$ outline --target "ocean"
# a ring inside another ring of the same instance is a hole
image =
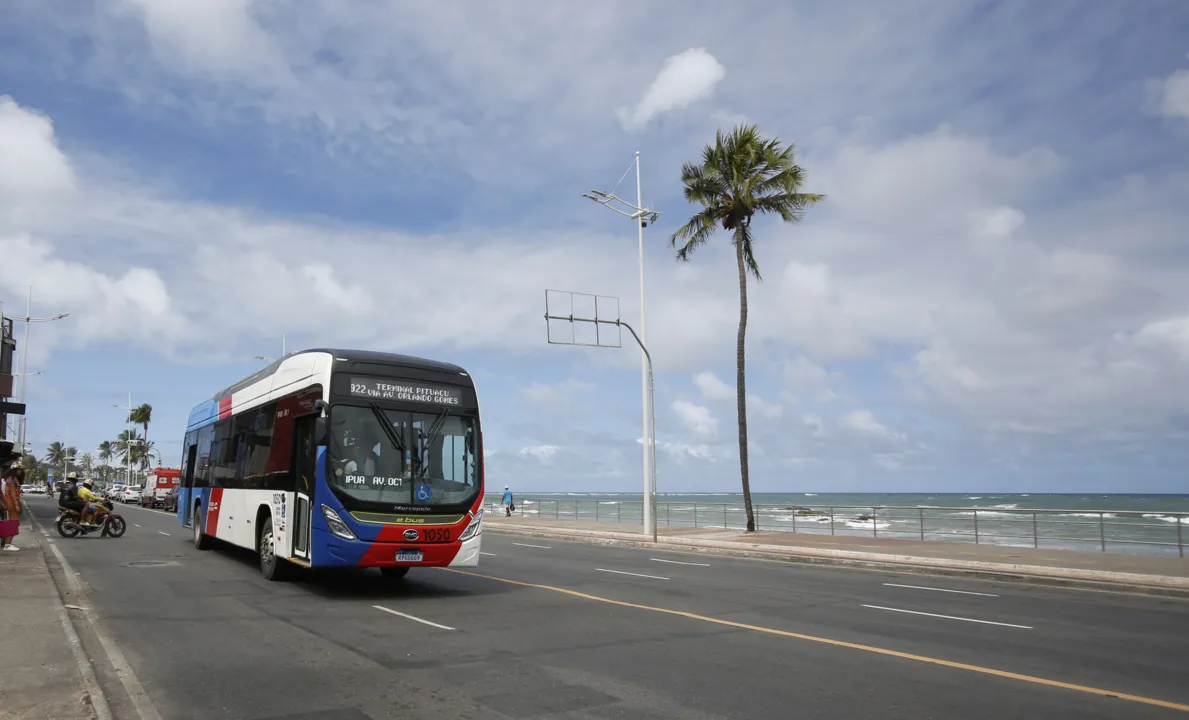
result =
[[[1087,550],[1183,556],[1189,547],[1189,495],[1117,494],[900,493],[752,493],[759,529],[832,535],[870,536],[949,542],[975,542],[1008,546]],[[569,493],[515,493],[518,516],[642,524],[642,494],[638,493]],[[657,494],[659,525],[744,529],[746,522],[741,493],[665,494]],[[486,502],[497,506],[503,491],[487,493]]]

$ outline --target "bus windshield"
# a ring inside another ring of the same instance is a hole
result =
[[[473,417],[449,413],[449,408],[431,408],[426,411],[393,410],[374,404],[363,406],[336,404],[330,410],[327,478],[333,487],[352,499],[365,502],[407,506],[435,506],[456,505],[473,501],[479,491],[479,475],[477,467],[476,421]]]

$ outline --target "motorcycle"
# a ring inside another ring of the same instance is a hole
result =
[[[58,532],[62,537],[71,538],[97,531],[101,531],[101,536],[120,538],[126,532],[126,522],[120,515],[113,512],[113,505],[111,499],[105,499],[100,503],[109,511],[99,517],[99,525],[92,527],[86,526],[77,521],[81,519],[78,512],[72,509],[59,506],[59,514],[56,520],[56,527]]]

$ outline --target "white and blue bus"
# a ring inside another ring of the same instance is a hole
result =
[[[258,552],[261,572],[270,579],[280,579],[298,567],[377,567],[388,577],[402,578],[412,566],[477,566],[480,553],[484,468],[478,399],[472,377],[457,365],[396,354],[351,350],[317,349],[289,354],[192,409],[186,431],[178,503],[179,522],[192,530],[195,547],[206,550],[215,539]]]

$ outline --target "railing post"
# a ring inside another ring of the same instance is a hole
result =
[[[555,510],[555,519],[559,519],[560,515],[560,500],[556,499],[554,500]]]
[[[595,516],[596,523],[599,522],[599,518],[600,502],[596,500],[595,503],[595,511],[596,518]]]
[[[925,532],[924,519],[923,508],[919,508],[920,539],[923,541],[925,540]]]
[[[1036,511],[1033,511],[1032,516],[1033,521],[1034,539],[1034,548],[1039,548],[1038,540],[1039,542],[1037,515]]]
[[[832,506],[830,506],[830,522],[831,536],[834,536],[836,534],[835,531],[834,520],[835,522],[834,512],[835,508]]]
[[[976,545],[979,544],[979,536],[978,515],[978,511],[976,508],[974,511],[974,525],[975,541]]]
[[[671,509],[671,505],[667,503],[666,506],[666,526],[671,525],[671,517],[670,513]]]
[[[1184,545],[1182,537],[1182,527],[1185,516],[1180,516],[1176,516],[1177,522],[1177,532],[1179,556],[1183,558],[1184,556]]]
[[[698,526],[698,504],[696,501],[694,504],[694,527],[697,528]]]
[[[873,537],[878,539],[878,521],[877,508],[873,507],[872,518]]]
[[[728,529],[728,506],[725,502],[723,505],[723,514],[724,526],[723,524],[724,529]]]
[[[1106,551],[1105,530],[1104,514],[1101,510],[1099,513],[1100,527],[1100,537],[1101,549],[1104,553]]]
[[[797,533],[797,526],[796,522],[797,516],[796,510],[794,510],[792,517],[793,518],[792,522],[793,524],[792,529],[793,533]]]

